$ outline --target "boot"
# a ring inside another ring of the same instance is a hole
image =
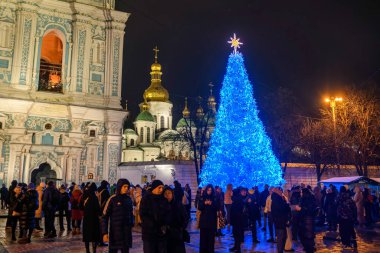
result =
[[[96,253],[97,243],[96,242],[92,242],[92,245],[93,253]]]

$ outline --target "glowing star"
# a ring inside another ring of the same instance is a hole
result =
[[[240,43],[240,38],[236,38],[236,35],[235,32],[233,37],[230,37],[230,41],[227,42],[232,45],[230,46],[234,48],[234,54],[238,53],[237,52],[237,49],[241,47],[239,46],[244,44],[241,41]]]

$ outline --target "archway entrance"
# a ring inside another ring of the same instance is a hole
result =
[[[40,182],[46,182],[46,183],[51,180],[54,181],[58,180],[57,179],[57,175],[55,171],[51,169],[51,166],[47,163],[42,163],[38,168],[32,171],[31,178],[31,182],[35,184],[36,185],[40,184]]]

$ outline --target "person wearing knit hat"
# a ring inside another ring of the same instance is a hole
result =
[[[151,187],[143,197],[141,201],[140,208],[140,214],[142,222],[142,233],[143,247],[144,253],[151,253],[166,252],[167,246],[167,226],[166,222],[168,218],[168,214],[169,204],[162,194],[164,186],[163,182],[159,180],[155,180],[151,183]]]
[[[112,253],[120,251],[124,253],[128,253],[131,246],[132,248],[132,241],[133,213],[133,207],[132,200],[129,195],[128,192],[130,186],[130,182],[126,179],[119,179],[117,183],[117,188],[116,193],[109,198],[103,210],[102,225],[103,242],[109,242],[109,252]]]

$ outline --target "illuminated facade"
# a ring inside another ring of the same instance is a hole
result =
[[[80,182],[90,180],[98,181],[106,179],[113,183],[116,179],[117,167],[120,161],[122,126],[128,113],[121,108],[121,84],[123,45],[125,24],[130,14],[114,10],[114,0],[48,0],[32,1],[0,0],[0,180],[8,184],[14,179],[27,183],[31,181],[38,183],[41,179],[55,179],[60,182]]]

